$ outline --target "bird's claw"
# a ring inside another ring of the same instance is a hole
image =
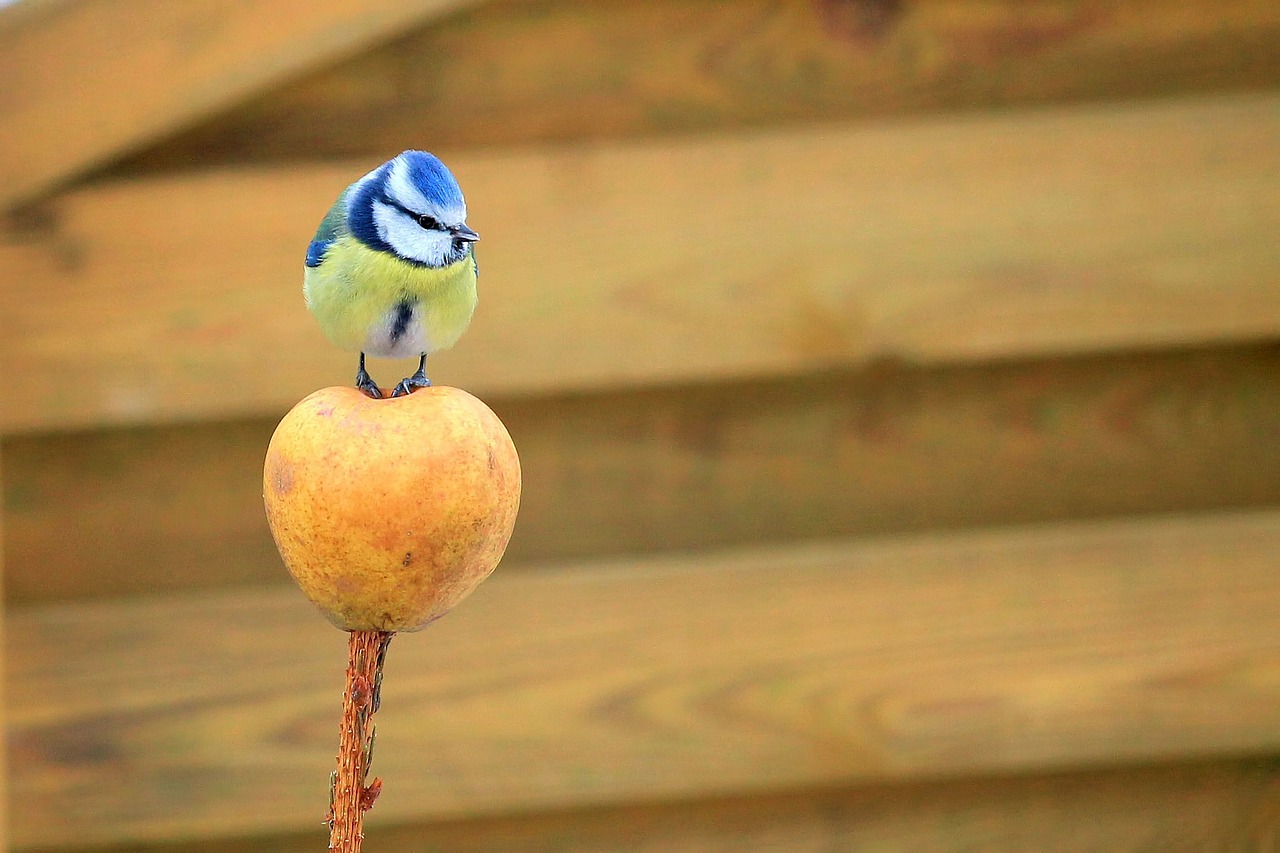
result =
[[[420,362],[417,370],[413,375],[402,380],[394,389],[391,396],[396,397],[411,394],[414,390],[431,386],[431,382],[425,374],[425,362],[426,358],[425,354],[420,357]]]
[[[364,355],[361,353],[358,372],[356,376],[355,383],[356,387],[364,392],[373,399],[381,399],[383,396],[381,390],[366,370],[364,362]]]
[[[416,389],[421,388],[430,387],[432,382],[423,375],[414,374],[416,375],[403,379],[396,385],[391,394],[393,398],[410,394]]]

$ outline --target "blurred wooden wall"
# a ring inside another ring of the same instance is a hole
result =
[[[481,234],[482,300],[472,332],[431,373],[484,396],[506,421],[522,453],[527,492],[507,562],[456,614],[392,646],[375,768],[387,785],[367,824],[373,850],[1270,849],[1280,838],[1280,7],[1272,0],[834,0],[431,2],[27,0],[0,13],[0,340],[10,837],[16,850],[320,850],[345,643],[287,583],[261,514],[260,461],[275,421],[310,390],[349,381],[353,360],[325,344],[300,302],[302,251],[322,213],[347,182],[407,146],[440,152],[459,175]],[[406,365],[380,363],[375,374],[391,382]]]

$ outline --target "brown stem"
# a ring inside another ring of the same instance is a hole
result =
[[[349,642],[349,655],[336,771],[331,775],[330,810],[327,822],[330,827],[330,849],[346,853],[358,853],[361,849],[363,814],[371,808],[381,789],[381,779],[375,778],[366,785],[374,744],[373,716],[379,708],[382,676],[386,650],[395,632],[373,631],[351,631]]]

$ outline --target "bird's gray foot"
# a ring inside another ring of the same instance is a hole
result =
[[[365,365],[365,356],[363,352],[360,354],[359,365],[355,382],[357,388],[363,391],[369,396],[375,399],[382,399],[382,393],[376,382],[372,378],[367,371]]]
[[[425,355],[421,355],[418,369],[413,375],[402,380],[397,385],[393,391],[391,396],[396,397],[409,394],[419,388],[430,387],[432,384],[425,374]]]

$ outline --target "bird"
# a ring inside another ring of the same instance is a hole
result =
[[[480,236],[466,224],[467,207],[458,181],[438,157],[422,150],[407,150],[364,175],[343,190],[320,224],[306,252],[303,290],[306,305],[327,338],[339,347],[360,353],[355,385],[374,399],[384,395],[365,368],[365,354],[386,358],[419,357],[418,371],[395,386],[391,396],[401,396],[431,385],[424,371],[428,354],[452,347],[469,326],[477,303],[477,268],[473,248]]]

